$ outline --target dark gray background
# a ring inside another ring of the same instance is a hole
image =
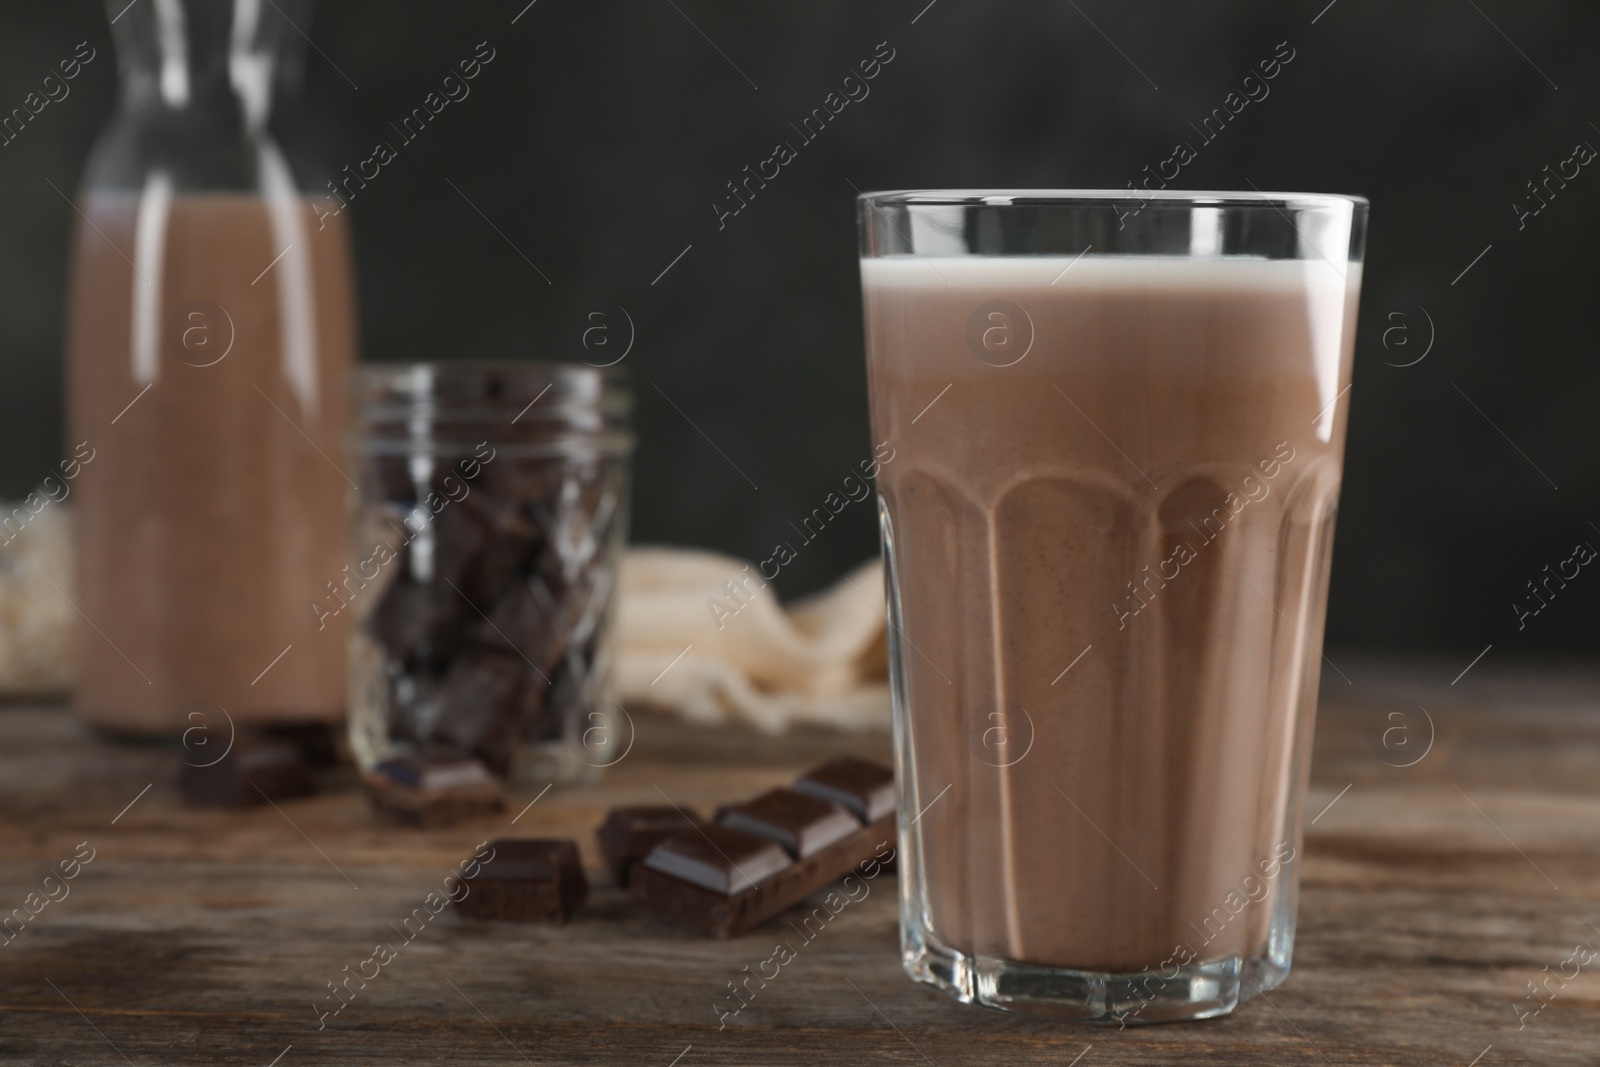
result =
[[[408,0],[324,2],[310,26],[304,93],[277,116],[284,140],[336,167],[356,162],[483,40],[498,58],[353,204],[365,358],[395,360],[518,355],[577,359],[589,311],[625,306],[638,329],[630,366],[639,396],[634,532],[637,540],[707,545],[759,560],[868,453],[851,188],[967,186],[1119,187],[1158,160],[1283,40],[1297,57],[1178,180],[1180,187],[1290,189],[1367,194],[1373,207],[1330,620],[1332,645],[1470,656],[1492,641],[1501,655],[1592,650],[1600,577],[1585,572],[1520,633],[1510,603],[1582,539],[1600,546],[1594,245],[1600,233],[1600,167],[1587,167],[1520,233],[1511,203],[1582,139],[1600,147],[1600,10],[1591,4],[1486,0],[1149,3],[908,0],[750,5],[691,0],[540,0],[511,25],[527,0],[442,4]],[[0,5],[0,112],[8,112],[85,38],[102,51],[64,102],[50,105],[0,158],[0,494],[22,495],[63,455],[59,359],[70,208],[45,179],[70,192],[116,89],[104,10],[87,0]],[[896,51],[862,103],[852,104],[720,233],[711,203],[884,40]],[[781,576],[786,595],[818,587],[875,550],[874,514],[853,504]],[[1407,368],[1428,340],[1423,307],[1438,328],[1431,354]],[[449,178],[495,223],[504,239],[447,184]],[[650,283],[690,243],[691,249],[656,286]]]

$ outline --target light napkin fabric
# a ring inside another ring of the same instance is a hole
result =
[[[615,696],[627,705],[650,705],[702,724],[743,722],[773,734],[798,724],[818,724],[853,730],[888,730],[889,722],[883,580],[879,562],[865,563],[825,592],[783,608],[754,566],[728,556],[686,549],[640,548],[626,552],[621,568],[618,613],[613,642]],[[8,528],[0,542],[0,694],[39,696],[67,692],[74,681],[71,549],[73,528],[70,505],[52,503],[30,517],[25,529]]]
[[[817,724],[852,730],[888,730],[889,717],[883,577],[880,563],[874,560],[854,570],[829,589],[784,608],[753,565],[721,554],[670,548],[640,548],[627,551],[621,566],[616,626],[612,636],[615,695],[626,705],[650,705],[703,725],[740,721],[772,734],[800,724]]]
[[[68,598],[72,593],[72,529],[70,505],[49,501],[34,493],[25,502],[0,504],[0,585],[0,695],[41,697],[65,693],[75,677],[74,649],[76,618]]]

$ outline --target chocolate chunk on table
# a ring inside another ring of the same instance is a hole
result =
[[[671,806],[638,806],[612,809],[596,834],[601,853],[616,885],[626,888],[634,864],[644,858],[659,841],[681,831],[701,825],[702,821],[694,812]]]
[[[490,842],[492,857],[482,863],[474,876],[464,880],[468,893],[454,904],[464,920],[566,923],[586,898],[588,889],[575,842],[562,839],[503,839]]]
[[[340,744],[345,731],[325,722],[289,722],[262,725],[258,731],[265,737],[295,745],[308,765],[314,768],[324,768],[336,766],[343,761],[345,755]]]
[[[659,916],[711,937],[735,937],[774,917],[819,890],[853,872],[872,878],[892,860],[896,829],[893,806],[876,820],[861,821],[842,808],[785,789],[721,811],[718,825],[678,832],[664,839],[633,867],[629,884],[631,897]],[[887,769],[866,764],[842,776],[831,764],[817,769],[801,780],[843,781],[846,795],[855,789],[863,799],[862,811],[882,810],[883,804],[865,784],[893,776]],[[759,827],[771,836],[763,837],[728,824],[730,818],[740,826]],[[797,858],[777,845],[773,837],[788,839]],[[854,829],[839,837],[844,818]]]
[[[778,844],[796,859],[804,859],[858,831],[862,822],[840,805],[790,789],[780,787],[744,804],[723,807],[718,811],[716,821],[724,826],[744,831]]]
[[[471,759],[428,761],[415,758],[403,758],[381,762],[363,780],[374,808],[409,822],[425,826],[446,825],[474,815],[501,810],[506,806],[500,784],[481,762]]]
[[[190,804],[237,807],[311,794],[315,791],[315,782],[299,747],[287,741],[270,738],[254,731],[240,730],[225,755],[218,759],[208,756],[203,748],[186,752],[179,769],[178,786],[181,797]]]
[[[845,806],[864,822],[873,822],[895,811],[896,801],[893,772],[887,768],[871,762],[850,757],[842,757],[819,766],[801,778],[794,787],[795,791]]]

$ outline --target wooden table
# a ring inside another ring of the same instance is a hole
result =
[[[717,1023],[729,982],[772,952],[771,929],[728,943],[705,942],[642,915],[599,872],[591,834],[608,806],[671,799],[706,809],[787,780],[813,760],[846,751],[883,757],[887,739],[814,733],[777,739],[699,730],[640,716],[634,750],[596,789],[552,790],[510,825],[533,791],[503,815],[444,830],[419,831],[376,822],[353,790],[239,812],[183,809],[173,794],[176,749],[108,743],[56,708],[0,707],[0,911],[20,906],[60,861],[94,850],[62,900],[50,903],[0,952],[0,1063],[210,1063],[292,1067],[313,1063],[561,1064],[1073,1064],[1594,1064],[1600,1061],[1600,961],[1562,966],[1579,943],[1600,948],[1600,678],[1577,671],[1497,674],[1485,663],[1452,688],[1459,664],[1340,663],[1357,684],[1327,686],[1319,724],[1294,974],[1281,989],[1224,1020],[1127,1029],[1058,1025],[958,1005],[904,978],[899,966],[894,884],[888,875],[829,924],[724,1030]],[[513,833],[577,837],[597,887],[580,918],[563,928],[463,924],[444,912],[321,1030],[315,1004],[331,1005],[327,983],[356,968],[483,838]]]

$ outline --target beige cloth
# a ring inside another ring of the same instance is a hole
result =
[[[745,722],[767,732],[779,732],[798,724],[820,724],[852,730],[888,730],[889,718],[883,578],[879,561],[863,564],[826,591],[783,608],[754,565],[721,554],[670,548],[640,548],[627,551],[621,568],[617,623],[612,638],[615,692],[622,703],[656,706],[698,723]]]
[[[77,619],[68,598],[72,595],[72,527],[69,504],[49,502],[33,512],[26,503],[0,504],[0,516],[6,520],[0,533],[0,696],[55,696],[68,691],[75,677],[74,653]],[[37,495],[29,498],[37,506],[42,498]]]
[[[625,704],[655,706],[697,723],[742,722],[774,734],[797,724],[818,724],[853,730],[888,730],[889,722],[883,579],[879,562],[866,562],[826,591],[783,608],[754,565],[716,553],[672,548],[639,548],[626,551],[620,573],[616,628],[612,635],[614,696]],[[70,505],[50,502],[0,547],[0,695],[65,693],[75,680],[71,552],[73,529]]]

